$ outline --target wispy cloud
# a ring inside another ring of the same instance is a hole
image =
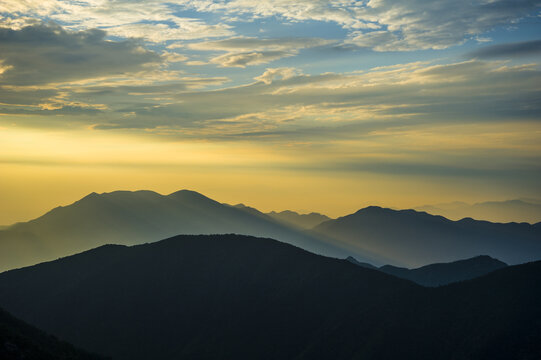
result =
[[[521,66],[507,66],[498,62],[468,61],[445,65],[407,64],[397,67],[378,69],[361,74],[350,73],[343,74],[333,73],[317,75],[303,75],[297,70],[289,68],[269,69],[252,84],[209,91],[186,91],[170,96],[170,103],[144,109],[133,108],[136,117],[111,121],[118,126],[153,129],[162,134],[167,127],[171,135],[176,132],[185,136],[206,137],[273,138],[288,141],[294,138],[316,136],[357,136],[353,129],[344,125],[360,124],[360,131],[367,131],[363,124],[370,123],[370,133],[377,132],[378,128],[406,127],[420,123],[462,123],[497,122],[519,119],[535,120],[541,109],[537,100],[541,91],[541,73],[535,67]],[[139,98],[135,97],[131,101],[135,104]]]
[[[438,0],[427,2],[422,0],[399,2],[392,0],[348,1],[318,0],[305,0],[299,1],[283,0],[279,1],[269,0],[254,1],[236,0],[225,2],[218,2],[203,0],[187,0],[180,3],[201,11],[222,11],[229,14],[239,14],[256,18],[277,16],[288,21],[316,21],[333,22],[351,31],[349,37],[351,42],[360,46],[373,48],[378,51],[397,51],[421,49],[443,49],[484,33],[498,26],[513,23],[526,16],[536,16],[541,6],[540,0],[504,0],[490,1],[478,0],[474,1],[462,0],[455,1],[445,0]]]
[[[211,41],[192,43],[187,46],[189,49],[203,51],[225,51],[225,54],[210,58],[210,63],[217,64],[222,67],[244,67],[252,65],[256,65],[265,64],[275,60],[296,55],[300,50],[310,48],[325,46],[336,43],[336,41],[317,38],[266,38],[244,37],[233,37],[233,38]]]
[[[488,59],[499,58],[512,58],[533,56],[541,54],[541,40],[535,40],[531,41],[527,41],[494,45],[481,48],[466,54],[472,58]]]

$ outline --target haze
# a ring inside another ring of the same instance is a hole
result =
[[[3,0],[0,9],[0,225],[29,220],[57,206],[71,203],[91,192],[149,189],[165,194],[184,188],[194,189],[222,202],[243,202],[264,211],[289,209],[303,212],[318,211],[334,217],[347,214],[369,204],[400,208],[459,201],[470,203],[541,197],[541,134],[540,9],[538,1],[459,1],[439,0],[431,2],[359,1],[143,1]]]

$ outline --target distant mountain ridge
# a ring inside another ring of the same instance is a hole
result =
[[[121,191],[99,194],[93,193],[70,205],[56,208],[38,218],[25,223],[19,223],[0,231],[0,271],[25,266],[66,256],[108,243],[131,245],[154,241],[179,234],[222,234],[233,233],[274,238],[303,248],[312,252],[338,258],[353,256],[360,261],[380,266],[386,264],[409,267],[418,267],[437,262],[448,262],[486,254],[510,264],[514,264],[541,259],[541,226],[525,224],[497,224],[469,219],[454,222],[445,218],[411,210],[398,211],[376,207],[369,207],[347,216],[322,222],[310,231],[243,205],[232,206],[220,203],[194,191],[182,190],[168,195],[163,195],[150,191]]]
[[[273,211],[266,213],[264,213],[252,207],[240,203],[232,206],[234,207],[258,216],[272,219],[285,225],[306,230],[311,229],[325,221],[332,219],[328,216],[313,212],[306,214],[300,214],[294,211],[288,210],[279,212]]]
[[[395,210],[372,206],[360,210],[353,214],[324,222],[313,229],[312,233],[321,237],[331,239],[344,248],[349,249],[352,254],[357,253],[364,254],[365,258],[373,258],[369,262],[379,266],[385,264],[401,264],[406,267],[419,267],[432,263],[449,262],[485,254],[511,264],[516,264],[541,259],[541,226],[524,223],[493,223],[465,218],[458,221],[453,221],[446,218],[412,210]]]
[[[19,223],[0,231],[0,271],[12,268],[30,265],[79,252],[108,243],[113,243],[130,245],[152,241],[180,234],[192,234],[235,233],[271,237],[300,246],[314,252],[340,257],[348,255],[345,251],[331,244],[319,240],[308,234],[278,222],[267,216],[262,217],[233,207],[222,204],[194,191],[183,190],[167,195],[163,195],[150,191],[118,191],[100,194],[92,193],[71,205],[56,208],[36,219],[25,223]]]
[[[490,201],[471,204],[461,202],[457,202],[419,206],[414,209],[424,211],[437,215],[441,215],[454,220],[458,220],[466,217],[470,217],[479,220],[483,220],[506,223],[511,222],[528,222],[532,224],[541,222],[541,201],[534,199],[515,199],[503,201]]]
[[[541,262],[503,268],[480,278],[437,288],[426,288],[381,272],[354,265],[347,261],[319,256],[277,241],[234,235],[184,235],[158,242],[130,247],[109,245],[55,261],[0,274],[0,304],[17,316],[85,349],[111,356],[116,360],[177,359],[340,359],[344,360],[415,359],[447,360],[456,359],[486,360],[535,359],[541,352],[541,281]]]
[[[296,212],[288,210],[277,212],[273,211],[266,214],[273,218],[283,222],[287,224],[293,225],[303,229],[311,229],[325,221],[332,220],[328,216],[313,212],[306,214],[300,214]]]

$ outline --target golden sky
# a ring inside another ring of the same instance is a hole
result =
[[[539,4],[531,1],[498,0],[498,7],[487,1],[437,0],[428,8],[421,2],[374,1],[282,0],[241,1],[183,0],[162,1],[54,0],[8,0],[0,2],[0,225],[29,220],[58,205],[67,205],[91,192],[149,189],[165,194],[181,189],[193,189],[221,202],[244,203],[264,211],[289,209],[303,212],[318,211],[333,216],[344,215],[370,204],[402,208],[452,201],[471,202],[523,198],[541,198],[541,52]]]

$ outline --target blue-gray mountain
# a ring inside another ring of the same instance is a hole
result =
[[[452,221],[446,218],[412,210],[402,210],[398,211],[379,207],[368,207],[350,215],[322,223],[313,229],[312,233],[352,252],[364,255],[361,261],[372,258],[368,262],[378,266],[386,264],[408,267],[419,267],[432,263],[449,262],[481,255],[487,255],[509,264],[517,264],[541,259],[541,224],[532,225],[527,223],[494,223],[467,218],[457,221]]]
[[[234,207],[255,215],[266,218],[271,218],[285,225],[300,229],[311,229],[325,221],[332,220],[328,216],[313,212],[308,214],[300,214],[293,211],[287,210],[279,212],[273,211],[266,213],[261,212],[253,207],[247,206],[241,203],[241,204],[234,205]]]
[[[52,262],[0,274],[0,305],[22,319],[80,347],[121,360],[158,359],[364,359],[470,359],[480,360],[537,359],[541,351],[541,262],[503,268],[478,279],[436,288],[426,288],[381,272],[354,265],[347,261],[319,256],[277,241],[234,235],[180,236],[159,242],[131,247],[109,245]]]
[[[456,202],[431,205],[426,205],[414,208],[417,210],[424,211],[432,214],[441,215],[454,220],[458,220],[465,217],[496,222],[528,222],[533,224],[541,221],[541,201],[536,199],[515,199],[504,201],[493,201],[470,204],[462,202]]]
[[[343,258],[349,254],[328,242],[321,241],[311,235],[277,221],[264,214],[253,214],[215,201],[193,191],[182,190],[165,196],[151,191],[121,191],[99,194],[93,193],[68,206],[55,208],[46,214],[29,222],[16,224],[4,230],[0,230],[0,271],[30,265],[87,250],[108,243],[131,245],[158,240],[179,234],[216,234],[235,233],[276,238],[314,252]]]
[[[363,262],[369,262],[379,266],[386,264],[410,267],[417,267],[436,262],[447,262],[486,254],[511,264],[541,259],[541,226],[526,224],[497,224],[467,219],[454,222],[441,217],[413,211],[398,211],[373,207],[366,208],[346,217],[325,221],[310,231],[304,230],[251,208],[238,208],[217,202],[193,191],[182,190],[165,196],[151,191],[122,191],[100,194],[91,194],[69,206],[59,207],[32,221],[17,224],[0,231],[0,271],[30,265],[83,251],[108,243],[131,245],[161,239],[179,234],[215,234],[233,233],[274,238],[319,254],[342,258],[353,256]]]

